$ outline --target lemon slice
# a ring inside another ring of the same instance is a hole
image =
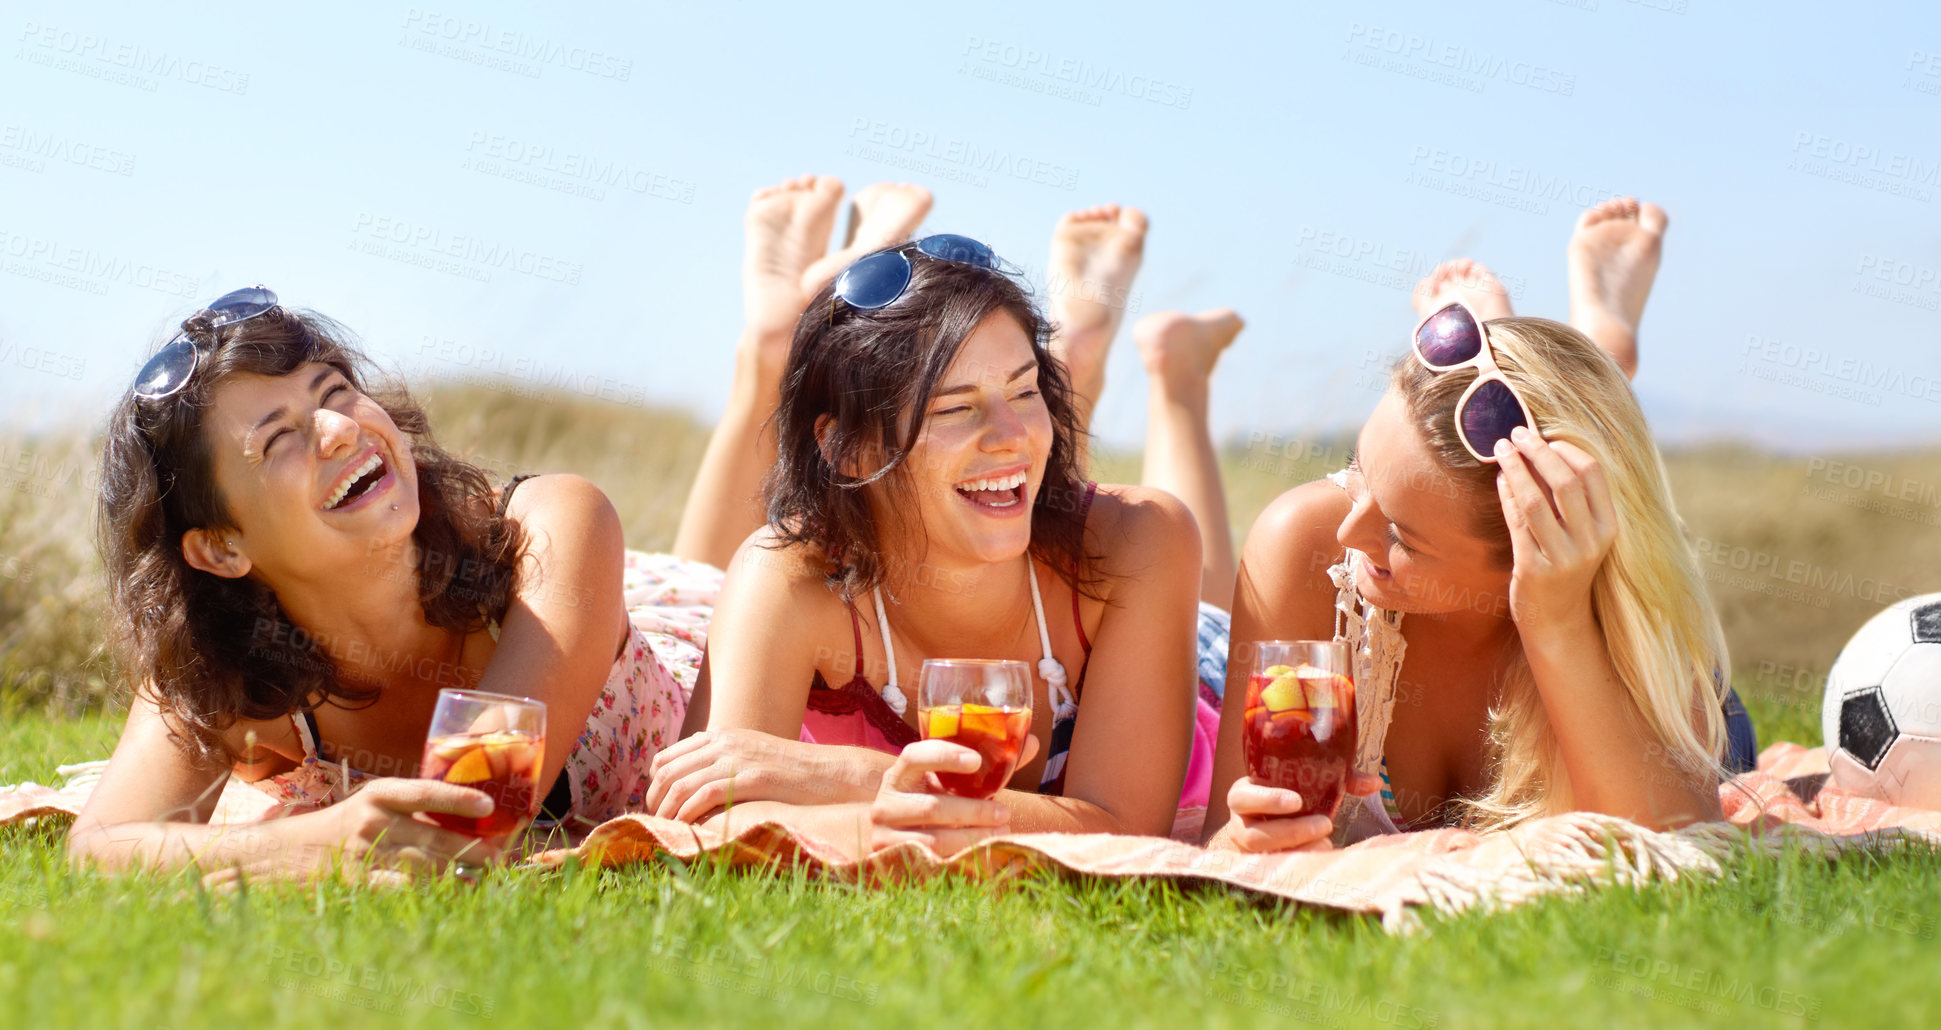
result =
[[[1312,710],[1340,707],[1339,694],[1349,688],[1347,678],[1313,666],[1303,665],[1299,671],[1306,698],[1307,707]]]
[[[1278,675],[1272,683],[1261,691],[1259,700],[1271,712],[1278,712],[1302,706],[1304,696],[1300,680],[1290,672]]]
[[[932,739],[952,738],[957,735],[960,718],[960,709],[954,707],[930,709],[926,716],[926,736]]]

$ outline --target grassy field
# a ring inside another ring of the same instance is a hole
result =
[[[216,897],[188,877],[115,879],[69,873],[54,830],[0,829],[0,1026],[175,1028],[211,1026],[477,1025],[712,1026],[733,1025],[956,1026],[1285,1025],[1431,1027],[1930,1025],[1937,1007],[1926,974],[1936,952],[1941,854],[1913,852],[1828,863],[1797,855],[1740,864],[1726,882],[1672,884],[1540,902],[1508,913],[1431,922],[1426,933],[1391,939],[1375,922],[1266,905],[1220,890],[1037,877],[1000,887],[954,880],[865,892],[787,872],[748,875],[665,863],[616,871],[492,872],[476,888],[445,881],[407,890],[261,888]],[[50,778],[55,758],[104,755],[117,727],[99,716],[59,719],[11,712],[0,729],[0,781]]]
[[[1032,878],[1002,887],[948,881],[865,893],[783,872],[760,877],[666,864],[609,872],[566,870],[535,890],[535,872],[495,871],[474,889],[446,882],[390,893],[336,886],[209,896],[191,879],[77,877],[65,868],[57,829],[0,831],[0,1025],[185,1027],[215,1025],[340,1026],[372,1019],[422,1026],[492,1022],[658,1026],[777,1021],[851,1025],[1247,1025],[1299,1021],[1328,1026],[1786,1025],[1927,1024],[1936,1007],[1925,979],[1941,918],[1941,855],[1919,851],[1827,863],[1799,856],[1743,863],[1726,882],[1668,884],[1431,923],[1428,933],[1391,939],[1375,923],[1265,905],[1220,890]],[[1941,546],[1933,529],[1941,454],[1802,458],[1710,449],[1669,455],[1675,488],[1727,625],[1737,674],[1762,739],[1818,740],[1819,681],[1847,635],[1884,602],[1941,587]],[[107,756],[117,730],[111,665],[98,652],[98,587],[88,535],[92,453],[86,439],[0,436],[0,685],[0,782],[51,781],[56,763]],[[538,470],[581,472],[608,489],[637,548],[667,547],[705,432],[680,416],[554,398],[522,399],[474,385],[429,394],[443,442],[503,475]],[[1345,462],[1338,441],[1278,442],[1226,455],[1237,535],[1273,495]],[[1102,454],[1100,479],[1136,478],[1135,456]]]

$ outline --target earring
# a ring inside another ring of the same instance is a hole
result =
[[[395,511],[400,509],[398,504],[391,505],[391,510]]]

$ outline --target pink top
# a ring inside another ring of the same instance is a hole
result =
[[[831,688],[818,671],[810,690],[799,739],[805,742],[866,747],[892,755],[920,739],[919,731],[892,709],[865,675],[860,618],[852,605],[850,610],[856,658],[854,676],[839,688]],[[1198,688],[1191,751],[1172,835],[1176,839],[1197,840],[1204,819],[1218,738],[1219,704],[1204,686]],[[1076,711],[1068,718],[1055,718],[1049,742],[1050,751],[1037,792],[1049,796],[1063,796],[1066,764],[1076,722]],[[1073,622],[1087,658],[1073,687],[1074,700],[1081,697],[1092,647],[1081,624],[1077,591],[1072,591]],[[1081,520],[1087,515],[1098,485],[1089,484],[1081,505]]]

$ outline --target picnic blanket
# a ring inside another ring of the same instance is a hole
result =
[[[1202,848],[1162,838],[1098,834],[1015,834],[996,837],[949,857],[912,843],[878,851],[858,860],[841,848],[766,822],[717,833],[646,815],[623,815],[600,825],[575,846],[538,852],[527,861],[547,868],[573,861],[610,867],[646,860],[663,853],[685,860],[705,858],[743,867],[807,864],[826,877],[871,884],[951,874],[991,878],[1044,869],[1105,878],[1146,877],[1219,884],[1257,895],[1338,911],[1378,915],[1390,931],[1405,932],[1420,926],[1422,909],[1450,913],[1512,906],[1538,897],[1690,877],[1721,878],[1737,856],[1797,849],[1832,859],[1851,849],[1890,846],[1906,841],[1941,843],[1941,812],[1894,806],[1827,786],[1825,750],[1778,742],[1763,751],[1756,769],[1720,786],[1725,820],[1658,833],[1619,818],[1582,812],[1548,817],[1494,834],[1445,829],[1379,837],[1336,851],[1253,855]],[[81,809],[104,762],[62,767],[65,785],[0,787],[0,825],[40,819],[69,819]],[[287,811],[250,785],[232,780],[218,804],[216,822],[242,822],[270,818]]]

